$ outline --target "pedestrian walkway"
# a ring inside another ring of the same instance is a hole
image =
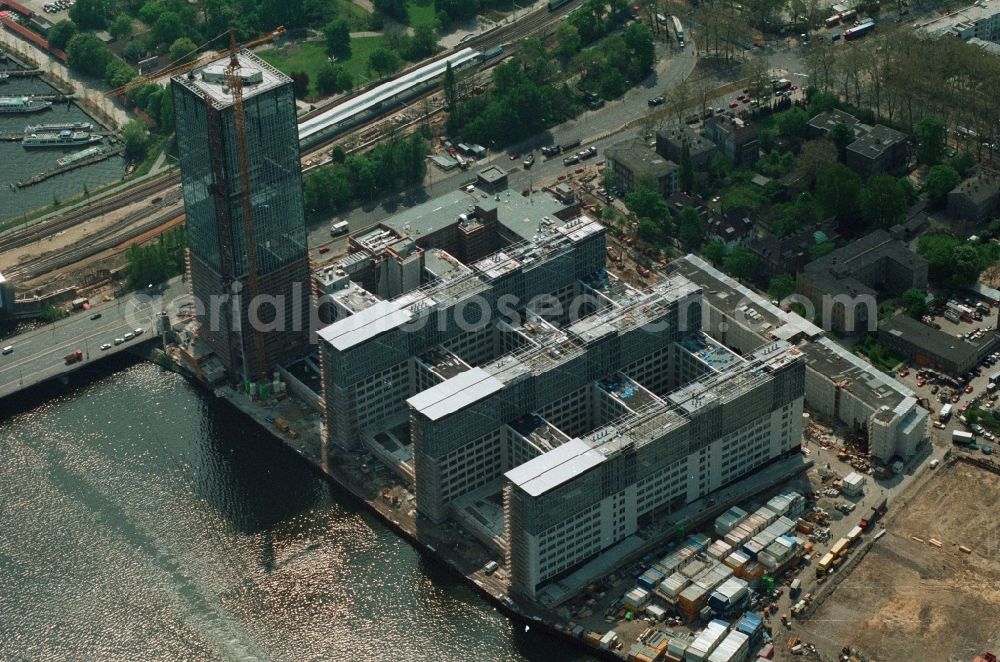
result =
[[[104,90],[97,89],[75,78],[65,65],[52,58],[49,54],[22,40],[12,33],[0,29],[0,47],[12,54],[15,58],[36,66],[43,71],[46,77],[71,90],[71,92],[88,112],[94,114],[97,121],[103,124],[112,124],[109,128],[118,129],[131,119],[126,112],[115,105],[111,100],[104,96]]]

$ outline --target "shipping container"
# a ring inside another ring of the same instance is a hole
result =
[[[719,644],[709,657],[707,662],[743,662],[749,650],[749,637],[744,633],[735,630],[729,632],[725,638]]]
[[[836,559],[844,554],[849,547],[850,542],[846,537],[838,540],[833,546],[830,551]]]

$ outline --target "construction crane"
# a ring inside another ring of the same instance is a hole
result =
[[[233,30],[229,29],[197,46],[191,51],[174,60],[158,70],[144,76],[137,76],[124,85],[115,88],[104,93],[106,97],[124,96],[144,85],[161,78],[183,73],[201,64],[198,54],[210,44],[228,36],[229,40],[228,49],[231,54],[236,47],[236,52],[241,49],[248,49],[277,39],[285,35],[287,31],[284,26],[278,26],[271,32],[236,46]]]
[[[249,182],[250,165],[246,137],[243,98],[243,79],[241,75],[241,67],[238,57],[239,50],[236,43],[235,31],[230,30],[230,61],[225,70],[225,76],[233,102],[235,134],[240,173],[240,194],[242,223],[246,241],[247,261],[247,284],[251,301],[258,301],[259,288],[256,259],[256,247]],[[254,341],[255,360],[254,365],[257,379],[261,382],[266,381],[266,372],[267,366],[264,339],[260,329],[255,328],[251,331]],[[240,351],[245,354],[245,336]],[[241,336],[243,333],[241,322]]]

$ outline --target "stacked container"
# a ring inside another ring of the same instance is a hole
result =
[[[731,545],[722,540],[716,540],[707,548],[707,553],[710,557],[720,561],[729,555],[734,549]]]
[[[638,579],[638,585],[650,591],[654,590],[664,578],[664,573],[654,567],[653,567],[646,570]]]
[[[740,578],[732,577],[718,586],[709,598],[709,604],[715,613],[722,615],[727,615],[732,612],[743,607],[749,598],[749,590],[748,583]]]
[[[624,595],[623,604],[630,610],[637,611],[642,607],[650,600],[651,594],[648,590],[637,586]]]
[[[764,626],[764,622],[762,617],[755,613],[748,613],[737,623],[736,630],[748,636],[751,651],[758,648],[763,640]]]
[[[748,514],[740,508],[734,506],[715,519],[715,532],[718,537],[723,537],[732,530],[740,523],[745,520]]]
[[[705,662],[711,654],[726,636],[729,630],[729,624],[724,621],[718,620],[712,620],[689,645],[685,654],[684,660],[690,662]]]
[[[708,658],[708,662],[745,662],[747,656],[749,651],[749,642],[746,634],[734,630],[730,632],[716,648]]]
[[[662,581],[655,591],[656,595],[660,597],[670,604],[676,604],[680,594],[692,581],[680,573],[675,573]]]

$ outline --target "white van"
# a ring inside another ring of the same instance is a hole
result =
[[[11,344],[2,348],[2,354],[5,355],[11,354],[14,350],[14,348]]]
[[[331,225],[330,232],[332,236],[337,236],[345,234],[349,231],[349,225],[347,221],[340,221]]]
[[[499,567],[499,565],[495,560],[491,560],[484,566],[484,570],[485,574],[490,575],[496,571]]]
[[[939,464],[939,460],[937,459],[933,459],[930,463],[930,465],[929,465],[931,469],[935,469]]]

